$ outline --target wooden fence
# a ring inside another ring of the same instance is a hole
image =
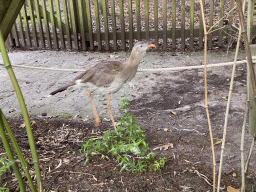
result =
[[[130,43],[136,40],[146,40],[153,41],[157,47],[163,49],[181,50],[188,49],[192,50],[203,47],[203,34],[204,36],[199,0],[27,0],[19,15],[6,42],[7,46],[15,46],[27,49],[57,49],[80,50],[114,50],[131,48]],[[207,25],[210,27],[220,19],[222,20],[216,25],[214,32],[209,35],[209,48],[218,46],[219,47],[232,42],[236,35],[239,20],[236,12],[234,0],[205,0],[204,3]],[[252,5],[246,10],[249,14],[250,39],[255,38],[256,28],[256,17],[253,4],[255,0],[249,0]]]

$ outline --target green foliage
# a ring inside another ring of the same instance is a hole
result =
[[[5,159],[4,157],[0,157],[0,178],[1,178],[2,173],[8,171],[10,171],[10,166],[11,166],[10,162],[6,163],[5,162],[4,163]],[[0,185],[0,191],[8,192],[10,190],[4,186],[2,188]]]
[[[140,130],[140,125],[135,123],[137,119],[130,113],[128,113],[129,104],[129,100],[122,100],[122,107],[125,113],[117,124],[117,129],[114,131],[110,130],[103,135],[102,138],[94,138],[89,140],[83,145],[83,149],[80,151],[85,154],[86,158],[85,164],[89,161],[89,158],[95,154],[100,154],[103,159],[108,155],[112,157],[117,159],[121,167],[121,171],[127,170],[125,171],[137,172],[141,173],[147,170],[148,167],[153,167],[156,172],[158,169],[163,167],[166,161],[163,162],[163,160],[159,162],[155,161],[153,164],[153,160],[155,156],[155,153],[149,151],[148,145],[145,141],[145,136],[144,131]]]

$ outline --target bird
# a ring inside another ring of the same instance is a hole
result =
[[[118,92],[122,87],[126,83],[132,80],[135,76],[139,65],[145,55],[147,50],[151,48],[155,48],[156,46],[147,42],[139,41],[134,45],[130,56],[128,60],[124,62],[116,61],[101,61],[78,76],[70,83],[56,90],[51,92],[50,95],[54,95],[67,89],[72,86],[85,87],[90,87],[90,89],[87,93],[92,107],[95,118],[95,126],[99,128],[100,120],[96,108],[93,102],[92,96],[91,87],[94,87],[94,89],[99,89],[100,92],[107,93],[108,95],[107,107],[113,124],[114,129],[116,130],[116,126],[111,110],[110,102],[111,98],[111,94]]]

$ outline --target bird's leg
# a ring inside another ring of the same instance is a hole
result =
[[[115,130],[116,130],[116,127],[114,119],[111,111],[110,101],[111,97],[111,94],[109,94],[108,97],[107,107],[109,111],[112,122]]]
[[[88,91],[87,94],[91,103],[93,111],[95,118],[95,122],[96,120],[95,125],[97,127],[99,127],[100,123],[100,119],[98,115],[97,111],[92,99],[91,95],[91,91]]]

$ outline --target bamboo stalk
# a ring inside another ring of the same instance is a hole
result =
[[[41,181],[41,177],[39,164],[38,155],[36,150],[35,143],[29,118],[28,112],[24,100],[23,96],[16,78],[12,68],[11,65],[5,46],[3,36],[1,30],[0,32],[0,48],[3,60],[6,68],[9,75],[15,91],[19,102],[24,119],[29,142],[35,169],[37,182],[38,188],[38,192],[40,188],[40,190],[43,191],[43,187]]]
[[[248,113],[248,99],[246,104],[244,118],[242,129],[241,140],[241,144],[240,148],[241,152],[241,173],[242,179],[241,192],[245,192],[245,174],[244,159],[244,137],[245,133],[246,121]]]
[[[246,173],[247,171],[250,159],[252,153],[256,138],[254,137],[252,140],[249,152],[248,157],[246,163],[244,172]]]
[[[240,44],[241,35],[241,31],[240,29],[237,43],[236,50],[232,72],[230,84],[228,99],[227,104],[225,116],[225,119],[223,131],[222,143],[221,150],[220,163],[219,167],[218,182],[218,186],[217,191],[219,192],[220,190],[221,173],[222,171],[223,158],[225,145],[226,136],[228,120],[230,105],[232,95],[234,80],[235,76],[235,72],[236,68],[237,60]]]
[[[26,160],[25,160],[24,156],[23,156],[19,146],[9,125],[1,109],[0,110],[0,122],[2,119],[2,122],[5,127],[10,139],[17,154],[20,160],[22,167],[25,172],[28,182],[29,185],[32,192],[36,192],[35,185],[34,187],[33,181],[30,175]]]
[[[213,165],[213,192],[215,192],[216,176],[216,164],[214,148],[213,138],[211,125],[209,112],[208,105],[208,97],[207,80],[207,35],[208,35],[206,27],[204,12],[204,9],[203,0],[200,0],[201,13],[202,17],[204,33],[205,37],[204,42],[204,76],[205,94],[205,106],[207,117],[209,129],[211,144],[212,151]]]
[[[15,161],[14,156],[11,150],[11,147],[6,136],[4,129],[4,127],[2,119],[0,117],[0,133],[1,139],[7,154],[9,160],[14,171],[16,175],[16,177],[18,181],[20,189],[20,191],[24,192],[26,191],[24,182],[18,166],[16,162]]]

